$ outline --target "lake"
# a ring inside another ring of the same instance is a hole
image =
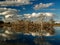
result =
[[[42,36],[42,38],[38,36],[26,35],[25,35],[22,33],[13,35],[12,34],[10,38],[9,36],[6,35],[2,35],[4,36],[7,36],[7,39],[6,37],[4,37],[0,36],[0,45],[60,45],[60,27],[54,27],[55,29],[55,34],[51,36]],[[0,29],[1,31],[0,32],[2,32],[3,34],[2,29]],[[1,34],[0,33],[0,35],[1,35]]]

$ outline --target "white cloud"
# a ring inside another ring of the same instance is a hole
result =
[[[38,21],[39,22],[40,17],[41,19],[41,15],[46,17],[44,17],[45,19],[46,20],[47,20],[47,21],[52,18],[53,18],[53,15],[55,14],[51,13],[45,12],[47,13],[36,13],[28,14],[24,14],[24,17],[28,19],[29,20],[34,21]],[[47,19],[46,19],[46,18],[47,18]]]
[[[41,14],[49,17],[53,16],[53,13],[33,13],[31,14],[25,14],[23,15],[27,18],[31,18],[35,17],[36,18],[40,16],[41,16]]]
[[[24,14],[24,17],[27,18],[31,18],[31,14]]]
[[[8,18],[13,16],[13,14],[8,15],[10,14],[6,15],[5,18],[8,19]]]
[[[53,3],[47,3],[45,4],[42,3],[35,5],[34,8],[36,10],[43,8],[47,8],[53,5]]]
[[[33,14],[24,14],[25,18],[30,18],[39,16],[35,13],[31,13]]]
[[[13,20],[18,18],[20,17],[16,15],[18,15],[18,12],[19,10],[8,8],[0,8],[0,15],[4,15],[5,17],[4,21],[15,21]]]
[[[13,15],[6,15],[5,18],[6,16],[5,22],[15,22],[24,18],[23,17],[22,15],[15,15],[11,14]]]
[[[3,1],[1,2],[0,0],[0,6],[16,6],[29,4],[31,3],[30,0],[20,0],[14,1],[10,1],[6,0],[8,1]]]
[[[46,13],[45,12],[46,16],[52,17],[53,15],[53,13]]]
[[[8,8],[0,8],[0,14],[3,15],[13,14],[17,14],[17,13],[19,10]]]
[[[22,15],[18,15],[18,11],[21,11],[19,10],[8,8],[0,8],[0,15],[4,15],[5,16],[4,21],[5,22],[11,22],[23,19],[23,16]]]
[[[9,11],[2,12],[3,15],[12,14],[16,14],[16,12],[15,11],[11,11],[7,10]]]

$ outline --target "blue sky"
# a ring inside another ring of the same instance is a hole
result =
[[[19,5],[19,6],[0,6],[1,7],[4,8],[5,7],[5,8],[12,8],[12,9],[17,9],[17,10],[20,10],[20,12],[19,13],[20,15],[24,15],[24,14],[40,13],[40,12],[44,12],[45,13],[46,12],[54,13],[56,15],[56,20],[60,21],[60,0],[30,0],[31,4]],[[42,3],[42,4],[46,4],[47,5],[49,4],[50,5],[45,7],[45,6],[43,6],[37,9],[34,9],[34,8],[36,5],[40,5],[41,6],[40,4]],[[2,0],[0,0],[1,2]],[[3,1],[4,1],[4,0]],[[51,4],[50,4],[51,3]]]

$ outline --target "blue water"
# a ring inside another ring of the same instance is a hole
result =
[[[53,45],[60,45],[60,27],[55,27],[55,34],[52,36],[47,37],[48,41],[49,42]]]
[[[40,41],[41,43],[41,39],[40,39],[39,38],[35,43],[35,39],[36,38],[40,36],[35,36],[29,35],[19,34],[18,36],[17,34],[17,39],[13,40],[12,39],[10,40],[6,40],[6,41],[9,45],[10,43],[14,44],[18,43],[20,45],[22,42],[23,45],[27,45],[25,44],[30,45],[39,45],[41,45],[37,43],[37,44],[36,43],[37,41],[38,43],[38,40],[40,40]],[[46,36],[43,38],[46,39],[42,41],[46,43],[45,45],[59,45],[60,45],[60,27],[55,27],[55,34],[52,36]],[[48,43],[49,44],[47,44],[47,43]],[[44,45],[44,44],[43,43],[43,45]]]

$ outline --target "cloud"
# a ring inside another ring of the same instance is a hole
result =
[[[0,1],[0,6],[17,6],[22,5],[31,4],[30,0],[17,0],[15,1]]]
[[[35,17],[35,18],[39,16],[41,14],[39,13],[34,13],[30,14],[24,14],[24,17],[27,18],[31,18]]]
[[[16,13],[20,10],[8,8],[0,8],[0,14],[3,15],[14,14],[18,14]]]
[[[24,17],[29,18],[39,18],[37,17],[41,16],[41,14],[47,16],[48,17],[52,17],[53,15],[53,13],[47,13],[49,12],[45,13],[36,13],[28,14],[24,14]]]
[[[13,16],[11,13],[10,15],[6,15],[5,17],[6,19]]]
[[[13,11],[10,10],[2,12],[3,15],[12,14],[16,14],[16,11]]]
[[[45,13],[36,13],[28,14],[24,14],[24,18],[25,18],[32,21],[38,21],[39,22],[41,18],[41,16],[44,16],[44,20],[48,21],[49,19],[53,18],[54,14],[52,13],[47,12]]]
[[[13,15],[8,15],[4,16],[7,18],[5,18],[5,22],[15,22],[16,24],[16,21],[24,19],[23,18],[23,16],[21,15],[15,15],[11,14]]]
[[[55,14],[52,13],[45,13],[46,16],[51,17]]]
[[[4,15],[5,17],[4,21],[6,22],[7,21],[14,21],[15,17],[16,19],[21,17],[18,16],[18,11],[20,11],[20,10],[8,8],[0,8],[0,15]]]
[[[47,13],[49,12],[43,13],[36,13],[28,14],[20,15],[16,14],[12,11],[13,12],[9,12],[12,10],[13,9],[10,10],[11,9],[7,9],[10,11],[7,11],[2,12],[3,16],[4,14],[6,19],[5,18],[5,22],[12,22],[26,18],[27,19],[33,21],[39,18],[40,18],[41,14],[48,17],[49,18],[53,16],[53,13]],[[6,10],[6,9],[5,8],[5,10]]]
[[[18,15],[18,13],[20,10],[9,8],[0,8],[0,15],[4,15],[5,16],[4,21],[5,22],[13,22],[19,20],[21,20],[23,16],[22,15]]]
[[[47,12],[45,13],[36,13],[28,14],[24,14],[24,18],[26,18],[28,20],[30,20],[34,22],[38,23],[40,20],[42,15],[43,17],[44,15],[44,20],[47,21],[48,21],[55,16],[53,15],[55,14]],[[25,20],[26,19],[24,19],[24,20]],[[36,22],[36,21],[37,21],[38,22]]]
[[[53,3],[47,3],[45,4],[42,3],[35,5],[33,8],[36,10],[44,8],[47,8],[53,5]]]

